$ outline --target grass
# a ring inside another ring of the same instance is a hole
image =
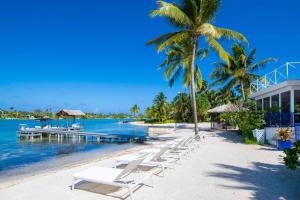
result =
[[[255,140],[257,139],[246,137],[244,139],[245,144],[251,144],[249,145],[253,144],[257,144],[259,143]]]
[[[168,120],[162,121],[150,120],[146,120],[145,123],[148,124],[159,124],[172,123],[176,123],[176,120]]]

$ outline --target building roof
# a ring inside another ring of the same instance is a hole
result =
[[[84,114],[81,110],[75,110],[63,109],[58,112],[56,114],[57,117],[64,116],[69,116],[74,117],[79,116],[77,117],[81,116],[81,117],[85,116],[85,112]]]
[[[238,112],[245,111],[246,109],[239,106],[238,105],[229,103],[230,104],[227,104],[215,107],[215,108],[208,110],[208,113],[227,113]]]

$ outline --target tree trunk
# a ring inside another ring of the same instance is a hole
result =
[[[196,52],[198,39],[199,38],[195,37],[192,39],[193,45],[192,59],[191,64],[191,100],[193,111],[194,126],[195,134],[196,136],[198,133],[198,127],[197,110],[196,100],[195,89],[195,70],[195,64]]]
[[[244,88],[244,84],[242,80],[240,82],[242,95],[243,101],[244,104],[246,100]]]

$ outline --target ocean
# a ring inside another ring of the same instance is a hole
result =
[[[0,120],[0,178],[6,178],[10,176],[14,176],[20,174],[32,173],[41,170],[49,169],[64,165],[78,162],[87,161],[90,159],[98,158],[102,155],[106,155],[110,153],[124,150],[139,145],[134,143],[116,144],[118,143],[103,143],[91,142],[68,140],[61,141],[59,142],[54,138],[50,141],[46,138],[41,141],[40,140],[30,141],[19,140],[17,136],[17,131],[19,127],[19,124],[27,124],[30,128],[41,124],[40,122],[33,120]],[[118,122],[122,120],[114,119],[95,119],[91,120],[84,120],[84,131],[125,135],[146,136],[146,129],[140,126],[136,126],[129,124],[123,124]],[[55,126],[55,121],[52,122]]]

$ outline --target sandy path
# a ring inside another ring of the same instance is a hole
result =
[[[300,171],[288,171],[281,162],[280,153],[272,148],[269,148],[256,145],[246,145],[241,143],[240,137],[230,133],[206,132],[206,140],[200,147],[199,152],[193,152],[192,158],[184,160],[181,165],[175,165],[175,168],[167,170],[165,178],[154,176],[154,188],[143,186],[134,193],[136,200],[173,200],[196,199],[266,199],[300,199]],[[93,165],[108,166],[112,166],[113,160],[109,159],[67,169],[64,169],[53,173],[24,180],[23,182],[9,187],[5,187],[0,190],[0,195],[1,199],[23,200],[37,200],[41,199],[46,200],[55,199],[76,200],[117,199],[103,194],[114,191],[114,188],[105,187],[102,185],[89,184],[82,190],[78,190],[71,192],[69,188],[71,181],[71,174]],[[188,129],[176,131],[176,135],[191,135],[192,131]]]

